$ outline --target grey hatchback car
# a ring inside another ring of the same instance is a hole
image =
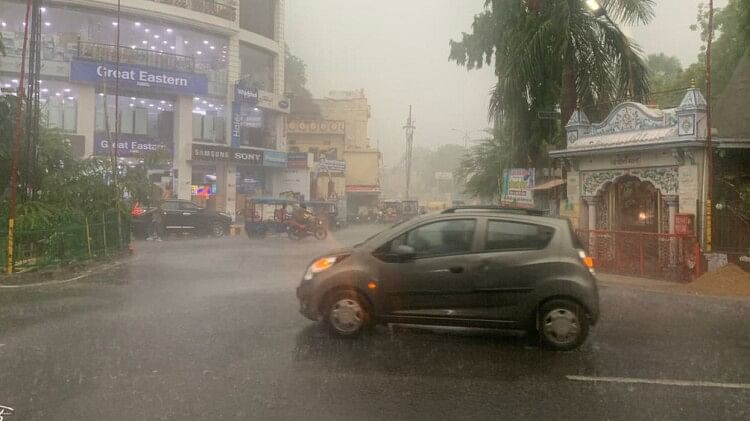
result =
[[[500,208],[458,207],[407,221],[381,232],[353,247],[334,251],[314,260],[308,267],[297,290],[301,313],[310,319],[325,321],[336,335],[354,337],[367,327],[380,323],[456,326],[523,330],[553,350],[577,349],[599,317],[598,291],[591,258],[586,255],[568,221],[561,218],[540,216],[531,211]]]

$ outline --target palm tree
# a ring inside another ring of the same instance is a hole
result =
[[[610,17],[625,23],[647,23],[652,15],[653,0],[600,0],[601,6],[610,12],[604,18],[595,16],[583,0],[487,0],[484,11],[475,16],[472,33],[464,33],[461,41],[450,41],[450,59],[470,69],[479,68],[494,61],[498,81],[491,94],[490,116],[504,124],[512,137],[542,144],[549,130],[538,123],[538,111],[551,111],[559,106],[563,124],[568,121],[577,106],[596,111],[600,108],[610,108],[613,102],[627,98],[644,99],[648,93],[647,71],[639,49],[620,29]],[[540,152],[543,148],[538,144],[526,147]]]

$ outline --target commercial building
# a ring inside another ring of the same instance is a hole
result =
[[[161,152],[166,158],[170,176],[165,185],[177,198],[195,200],[233,215],[244,206],[244,196],[277,195],[288,186],[285,128],[290,102],[284,95],[285,0],[200,0],[130,0],[123,2],[118,24],[115,0],[80,0],[73,2],[50,2],[42,8],[40,96],[44,124],[62,130],[82,157],[110,154],[110,143],[117,137],[117,154],[124,159],[142,159],[145,153]],[[6,93],[18,86],[26,2],[0,0],[0,26],[7,55],[0,58],[0,85]],[[121,119],[119,134],[115,134],[115,102]],[[118,25],[120,30],[119,68],[116,63],[118,48],[115,44]]]
[[[287,127],[290,156],[295,153],[309,153],[313,162],[312,168],[311,197],[320,200],[341,199],[345,197],[347,212],[351,215],[376,205],[381,192],[379,172],[381,153],[369,143],[368,124],[370,116],[370,107],[363,90],[354,91],[331,91],[327,97],[313,100],[320,112],[320,118],[315,119],[290,117]]]

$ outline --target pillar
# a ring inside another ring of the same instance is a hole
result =
[[[217,210],[220,210],[229,215],[230,215],[234,221],[237,210],[236,207],[236,176],[237,172],[236,165],[227,163],[217,166],[217,184],[219,192],[220,202],[217,200]]]
[[[93,155],[95,138],[95,122],[96,98],[95,87],[90,85],[75,85],[75,90],[78,96],[77,102],[76,123],[76,133],[85,137],[84,146],[84,157],[87,158]]]
[[[192,195],[192,167],[190,161],[192,158],[192,112],[193,100],[192,96],[179,96],[175,104],[174,120],[173,157],[173,170],[177,170],[177,177],[175,178],[174,191],[178,199],[190,200]]]
[[[599,201],[599,197],[594,196],[584,197],[584,199],[587,205],[588,220],[588,224],[587,228],[589,231],[589,236],[588,253],[591,257],[595,259],[597,258],[596,249],[596,234],[592,231],[597,229],[596,222],[596,208]]]
[[[675,216],[677,212],[679,201],[678,196],[666,196],[665,201],[668,207],[669,221],[669,233],[674,235],[675,231]]]

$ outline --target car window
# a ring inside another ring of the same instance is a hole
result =
[[[418,257],[462,253],[468,252],[471,250],[476,223],[475,219],[464,219],[460,220],[451,220],[436,222],[420,226],[398,237],[391,242],[391,249],[400,245],[407,245],[413,247]]]
[[[530,249],[540,249],[545,248],[551,239],[554,232],[554,228],[540,225],[516,222],[489,220],[487,227],[487,235],[486,239],[485,250],[507,250]]]
[[[164,202],[163,206],[161,207],[165,210],[171,211],[180,209],[179,208],[179,203],[177,202]]]
[[[190,202],[180,202],[180,209],[183,210],[190,211],[194,211],[198,209],[198,206]]]

